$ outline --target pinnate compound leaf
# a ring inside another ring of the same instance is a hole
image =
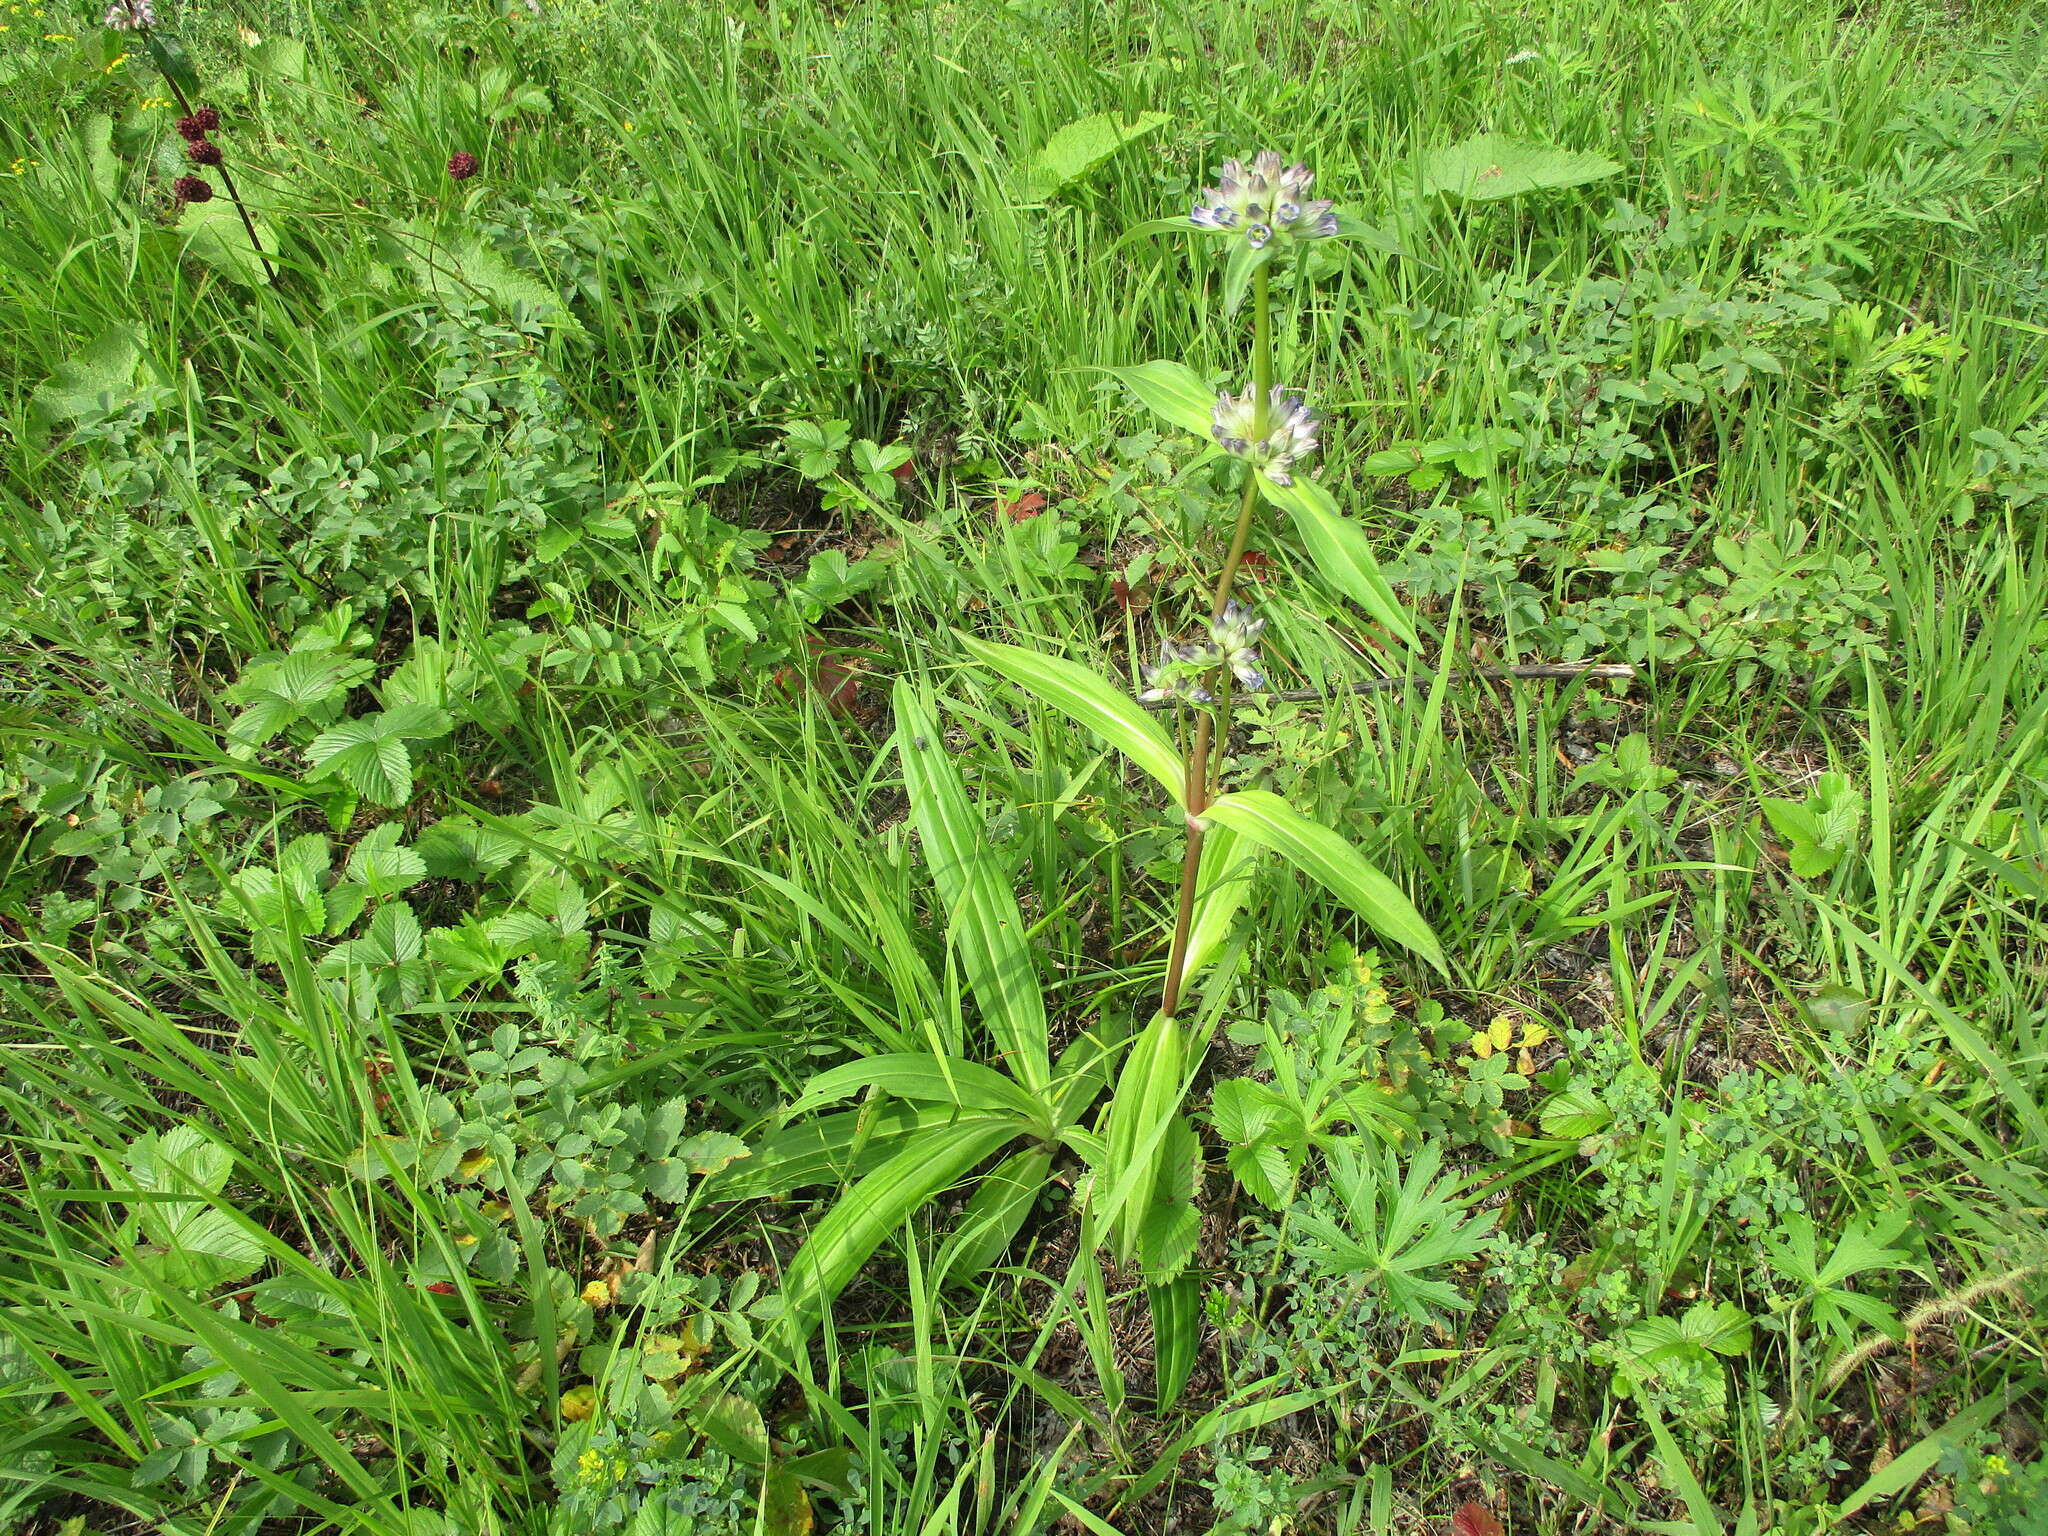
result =
[[[1203,811],[1204,816],[1277,853],[1330,889],[1385,937],[1399,943],[1427,959],[1439,971],[1448,974],[1439,940],[1408,897],[1340,834],[1307,818],[1269,790],[1243,790],[1222,796]]]
[[[1010,645],[962,635],[962,643],[973,656],[1001,676],[1065,714],[1097,738],[1115,748],[1155,778],[1178,804],[1184,803],[1184,764],[1170,737],[1132,698],[1080,663]]]
[[[1600,155],[1517,141],[1498,134],[1486,133],[1424,153],[1420,167],[1422,190],[1426,193],[1441,193],[1472,201],[1494,201],[1536,191],[1562,189],[1605,178],[1623,169],[1622,163]]]
[[[1088,176],[1120,150],[1147,137],[1171,120],[1167,112],[1145,111],[1128,118],[1116,113],[1098,113],[1070,123],[1055,132],[1033,158],[1019,189],[1025,198],[1035,200],[1050,197]]]

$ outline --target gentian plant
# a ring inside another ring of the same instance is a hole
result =
[[[1185,822],[1185,854],[1157,1012],[1135,1038],[1117,1038],[1102,1024],[1052,1059],[1044,1004],[1021,917],[955,766],[942,750],[933,700],[907,678],[895,688],[896,748],[957,955],[999,1054],[1001,1069],[947,1050],[874,1055],[814,1078],[795,1108],[804,1112],[866,1092],[888,1096],[858,1112],[803,1120],[760,1147],[722,1194],[769,1193],[826,1170],[858,1179],[794,1261],[784,1293],[795,1342],[882,1240],[914,1210],[1003,1147],[1013,1149],[983,1180],[938,1265],[956,1280],[994,1260],[1022,1223],[1063,1146],[1084,1161],[1084,1240],[1109,1242],[1121,1262],[1140,1264],[1153,1294],[1162,1396],[1176,1390],[1193,1358],[1195,1290],[1185,1274],[1201,1224],[1193,1201],[1200,1145],[1181,1108],[1207,1046],[1181,1020],[1189,980],[1220,952],[1243,903],[1250,861],[1263,848],[1319,880],[1385,937],[1444,967],[1438,938],[1402,891],[1344,838],[1266,790],[1220,783],[1234,696],[1265,688],[1259,644],[1266,622],[1235,596],[1235,583],[1262,505],[1286,514],[1320,574],[1411,648],[1416,635],[1378,568],[1365,536],[1307,471],[1320,443],[1320,423],[1302,393],[1275,382],[1270,277],[1275,264],[1348,230],[1328,201],[1310,201],[1311,171],[1270,152],[1226,162],[1185,219],[1144,226],[1206,236],[1225,246],[1222,304],[1234,315],[1250,300],[1250,380],[1241,393],[1214,393],[1183,363],[1159,360],[1116,371],[1145,405],[1242,464],[1238,512],[1202,614],[1183,638],[1166,637],[1137,697],[1076,661],[964,635],[961,642],[982,665],[1063,713],[1156,779]],[[1181,729],[1171,734],[1149,708],[1172,709]]]

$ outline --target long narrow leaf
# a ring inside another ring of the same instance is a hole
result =
[[[1321,576],[1412,649],[1419,649],[1419,642],[1409,617],[1380,570],[1364,530],[1342,515],[1330,493],[1316,482],[1299,478],[1283,487],[1260,474],[1258,485],[1267,502],[1290,514],[1303,545]]]
[[[1184,802],[1184,761],[1165,731],[1130,698],[1088,668],[1074,662],[1011,645],[962,636],[962,642],[971,654],[1004,678],[1033,694],[1124,754],[1161,784],[1178,804]]]
[[[1011,1079],[980,1063],[909,1053],[869,1056],[834,1068],[811,1079],[791,1111],[792,1115],[853,1095],[871,1087],[900,1098],[954,1104],[964,1109],[1014,1113],[1028,1120],[1043,1121],[1046,1113],[1043,1105]]]
[[[1244,790],[1223,796],[1204,810],[1204,816],[1277,853],[1329,888],[1383,935],[1423,956],[1439,971],[1447,973],[1439,939],[1404,893],[1341,835],[1304,816],[1270,791]]]
[[[1185,959],[1183,981],[1191,978],[1219,952],[1247,896],[1257,845],[1221,823],[1211,826],[1205,838],[1198,877],[1197,896]]]
[[[783,1289],[784,1311],[781,1323],[786,1343],[795,1348],[821,1321],[823,1312],[891,1232],[983,1158],[1028,1128],[1012,1117],[973,1117],[923,1132],[843,1197],[819,1224],[791,1264]]]
[[[1014,895],[1004,879],[981,818],[969,799],[957,768],[943,748],[932,711],[909,679],[900,679],[893,692],[898,749],[911,802],[911,812],[949,920],[949,931],[969,984],[1005,1062],[1027,1089],[1042,1090],[1050,1081],[1048,1033],[1041,982],[1025,939],[1025,926]]]

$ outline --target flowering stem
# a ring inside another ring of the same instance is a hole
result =
[[[218,172],[226,192],[236,207],[252,249],[260,261],[269,281],[276,282],[277,274],[260,240],[248,209],[240,195],[231,173],[224,160],[210,168]],[[151,29],[137,26],[136,31],[140,34],[161,76],[171,89],[183,114],[188,117],[193,116],[195,109],[183,90]]]
[[[1206,707],[1198,715],[1194,741],[1187,763],[1184,794],[1189,825],[1175,923],[1160,1011],[1170,1018],[1177,1014],[1190,935],[1204,833],[1198,819],[1210,800],[1216,785],[1211,775],[1211,754],[1217,738],[1215,719]],[[1257,470],[1248,468],[1231,546],[1213,594],[1211,620],[1220,620],[1228,604],[1248,540],[1257,494]],[[1217,694],[1216,716],[1222,717],[1222,739],[1228,738],[1232,672],[1226,664],[1204,681]]]
[[[1273,384],[1273,352],[1271,331],[1269,285],[1269,262],[1260,264],[1253,276],[1254,335],[1253,354],[1253,389],[1260,439],[1264,438],[1270,433],[1271,395]]]

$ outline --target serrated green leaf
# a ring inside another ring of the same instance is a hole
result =
[[[1493,201],[1535,191],[1567,188],[1611,176],[1623,168],[1620,162],[1595,154],[1573,152],[1551,146],[1519,142],[1491,132],[1424,153],[1420,166],[1420,186],[1425,194],[1445,194],[1471,201]]]
[[[1383,935],[1423,956],[1440,972],[1448,974],[1439,940],[1406,895],[1339,834],[1305,817],[1268,790],[1242,790],[1221,797],[1202,812],[1205,818],[1233,829],[1278,854],[1326,886]]]
[[[1098,113],[1068,124],[1054,133],[1032,159],[1019,187],[1022,197],[1036,201],[1050,197],[1086,177],[1120,150],[1147,137],[1170,121],[1169,113],[1145,111],[1128,118],[1116,113]]]

